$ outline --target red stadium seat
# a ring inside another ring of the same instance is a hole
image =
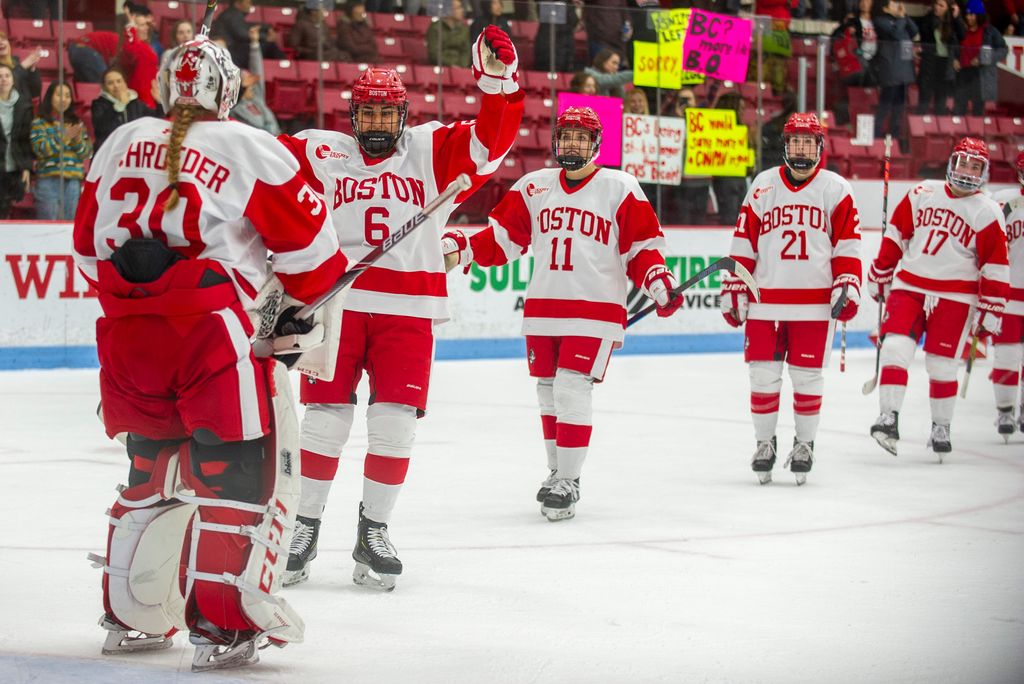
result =
[[[401,39],[405,54],[405,58],[417,64],[430,64],[430,59],[425,41],[422,36],[406,36]]]
[[[524,101],[524,120],[532,121],[548,125],[550,124],[552,113],[554,106],[554,101],[549,98],[526,98]]]
[[[463,120],[476,118],[480,108],[480,100],[474,95],[453,94],[444,96],[443,105],[445,120],[454,119]]]
[[[306,83],[296,81],[278,80],[275,84],[271,97],[268,101],[268,105],[279,119],[287,120],[308,114],[315,110],[315,102],[312,101],[310,89]]]
[[[1018,116],[1016,117],[1001,117],[997,118],[997,125],[1000,134],[1011,139],[1024,139],[1024,118]]]
[[[75,101],[81,104],[82,107],[91,106],[92,101],[98,98],[102,91],[102,85],[97,83],[76,83],[74,85]]]
[[[271,24],[277,26],[293,26],[297,17],[297,10],[291,7],[263,6],[261,9],[262,15],[260,19],[261,23]]]
[[[270,83],[280,80],[289,80],[296,81],[300,79],[295,61],[287,60],[268,60],[264,61],[264,70],[265,80]]]
[[[387,36],[377,41],[378,53],[380,62],[386,62],[399,61],[404,59],[406,55],[404,48],[402,39],[389,36]]]
[[[446,70],[451,74],[453,86],[462,90],[467,93],[472,93],[479,92],[476,82],[471,69],[467,68],[454,67],[450,67]]]
[[[375,13],[369,15],[371,19],[370,23],[374,28],[377,35],[392,36],[396,34],[410,34],[414,32],[413,24],[410,16],[403,14]]]
[[[536,36],[539,29],[539,21],[516,20],[511,22],[510,21],[511,35],[515,40],[517,49],[521,54],[520,41],[524,39],[528,39],[532,41]]]
[[[33,45],[43,42],[50,42],[54,40],[51,21],[41,19],[13,19],[8,19],[8,36],[11,41],[21,45]]]
[[[429,93],[425,93],[409,92],[408,96],[409,104],[409,114],[410,118],[415,115],[417,119],[422,121],[439,120],[438,105],[438,100],[435,94]]]
[[[937,116],[939,132],[944,134],[952,138],[959,138],[968,135],[968,125],[965,117],[955,115],[950,116]]]
[[[84,35],[90,33],[94,30],[93,23],[89,21],[65,21],[59,24],[55,24],[53,28],[56,38],[62,32],[64,41],[70,41],[79,38]]]
[[[315,84],[322,73],[325,82],[329,81],[336,80],[337,73],[333,63],[325,61],[319,63],[314,60],[295,60],[297,77],[310,83]]]
[[[366,69],[369,65],[362,63],[344,63],[337,63],[337,77],[343,87],[350,87]]]
[[[449,70],[439,67],[415,63],[413,66],[413,71],[412,84],[421,90],[431,92],[435,92],[439,81],[446,88],[452,85],[451,74]]]
[[[423,15],[410,16],[412,28],[411,35],[425,36],[430,24],[436,20],[431,17]]]

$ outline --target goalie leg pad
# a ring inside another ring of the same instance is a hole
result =
[[[227,443],[219,445],[188,443],[182,452],[198,451],[198,458],[188,452],[181,468],[183,483],[178,490],[178,498],[199,507],[190,527],[187,579],[188,610],[186,615],[190,629],[221,642],[231,638],[257,638],[264,636],[277,643],[303,641],[304,623],[285,600],[277,596],[286,564],[300,488],[300,464],[297,420],[285,366],[268,359],[263,365],[267,370],[273,409],[272,431],[260,444],[261,457],[254,457],[254,443]],[[253,491],[260,493],[250,502],[233,496],[246,496]],[[229,463],[221,472],[210,464]],[[216,630],[202,627],[211,624]]]

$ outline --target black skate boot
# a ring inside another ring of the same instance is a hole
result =
[[[933,422],[930,436],[928,440],[928,444],[939,457],[939,462],[942,463],[945,454],[951,452],[950,429],[950,425],[944,425]]]
[[[813,455],[814,441],[804,442],[794,439],[794,445],[792,450],[789,455],[785,465],[788,466],[795,477],[797,485],[803,485],[806,481],[806,474],[811,470],[813,463]]]
[[[161,650],[171,647],[173,644],[171,636],[164,634],[150,634],[126,627],[105,613],[100,619],[99,625],[108,632],[102,650],[103,655],[113,655],[144,651]]]
[[[556,470],[551,469],[549,475],[543,482],[537,493],[536,498],[537,501],[542,503],[551,489],[557,481]]]
[[[288,562],[282,580],[283,586],[289,586],[298,584],[308,579],[310,572],[309,564],[317,556],[317,542],[321,520],[301,516],[297,516],[290,546]]]
[[[998,434],[1002,436],[1007,444],[1011,436],[1016,430],[1016,422],[1013,413],[1013,407],[998,407],[998,411],[995,423]]]
[[[352,580],[357,584],[391,592],[394,588],[397,576],[401,574],[403,567],[396,550],[390,541],[387,524],[373,521],[364,516],[362,503],[360,506],[357,543],[353,552],[353,558],[356,563]]]
[[[887,451],[895,457],[897,454],[897,444],[899,439],[898,422],[898,411],[883,411],[876,420],[870,431],[872,437]]]
[[[575,513],[575,503],[580,499],[580,491],[579,478],[574,479],[562,478],[557,479],[544,499],[542,504],[541,513],[552,522],[574,518]]]
[[[771,482],[772,478],[772,470],[776,459],[777,445],[777,441],[775,435],[769,440],[758,441],[756,450],[752,458],[751,466],[753,471],[757,474],[760,484],[766,484]]]

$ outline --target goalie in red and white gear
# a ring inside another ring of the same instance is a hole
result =
[[[763,171],[754,180],[741,207],[729,255],[751,272],[760,289],[761,302],[751,302],[746,286],[736,277],[727,277],[722,286],[721,305],[725,322],[734,327],[745,326],[745,359],[749,366],[751,410],[757,444],[751,466],[762,484],[770,483],[777,450],[776,433],[784,362],[793,385],[795,424],[794,445],[786,463],[801,485],[812,467],[824,385],[822,371],[831,350],[835,322],[853,319],[859,307],[861,266],[859,216],[850,185],[843,177],[820,167],[825,133],[814,113],[793,113],[783,128],[785,165]]]
[[[569,108],[558,117],[552,137],[552,152],[561,169],[544,169],[523,175],[490,214],[488,228],[468,238],[460,231],[447,232],[441,243],[451,266],[496,266],[522,257],[532,248],[535,265],[525,300],[523,325],[530,375],[536,378],[549,475],[536,495],[545,516],[551,521],[573,518],[579,494],[579,479],[590,441],[593,385],[603,379],[612,351],[622,344],[626,319],[626,301],[630,280],[657,302],[659,316],[669,316],[682,305],[682,296],[672,294],[677,281],[664,262],[665,243],[659,222],[635,178],[618,170],[600,168],[594,162],[601,143],[602,124],[591,108]]]
[[[388,526],[410,463],[417,421],[426,411],[434,344],[433,326],[449,319],[443,254],[437,240],[452,211],[489,179],[508,152],[517,135],[523,109],[523,93],[519,90],[516,51],[508,36],[494,25],[486,27],[473,47],[474,70],[481,93],[477,119],[444,125],[438,122],[407,127],[408,101],[404,84],[393,69],[369,68],[353,84],[351,103],[352,134],[313,129],[280,138],[300,162],[305,179],[322,194],[332,213],[343,251],[356,261],[412,219],[462,173],[469,174],[473,185],[441,208],[354,281],[344,305],[342,328],[347,332],[338,346],[334,379],[312,378],[302,383],[301,401],[308,406],[302,423],[303,481],[298,530],[289,557],[287,585],[305,580],[317,549],[320,521],[354,420],[356,389],[365,371],[372,389],[367,410],[368,448],[364,463],[353,578],[359,584],[390,590],[404,567],[389,539]]]
[[[896,207],[886,225],[880,249],[869,270],[869,290],[873,299],[886,302],[881,329],[879,415],[870,432],[884,449],[895,455],[899,437],[898,418],[905,394],[910,363],[922,334],[928,375],[932,423],[929,444],[941,460],[951,449],[950,427],[957,393],[958,356],[968,335],[999,334],[1008,288],[1008,264],[1004,217],[998,205],[981,191],[988,177],[989,157],[987,146],[980,140],[965,137],[953,149],[948,165],[946,182],[926,180],[912,188]]]
[[[992,196],[1002,207],[1008,244],[1009,286],[1006,306],[1002,314],[1001,329],[993,338],[993,368],[991,376],[997,409],[996,425],[998,432],[1008,443],[1010,436],[1018,429],[1024,433],[1024,389],[1022,371],[1024,360],[1024,151],[1017,156],[1014,165],[1018,187],[1000,191]],[[1014,417],[1015,406],[1019,410]],[[1018,399],[1018,385],[1021,393]]]
[[[106,557],[93,557],[104,568],[102,625],[108,632],[104,654],[169,647],[173,631],[187,628],[195,648],[194,671],[256,663],[258,647],[303,641],[303,622],[278,594],[298,501],[298,429],[287,373],[280,362],[253,354],[251,312],[257,292],[273,277],[294,302],[311,302],[330,288],[347,266],[325,205],[301,179],[298,165],[271,135],[225,118],[238,96],[239,73],[226,51],[202,37],[176,48],[159,78],[167,120],[146,117],[118,127],[93,159],[74,221],[75,263],[98,292],[103,314],[96,323],[103,419],[108,436],[125,433],[131,465],[128,484],[111,509]],[[285,313],[271,326],[311,345],[318,326]],[[268,253],[273,252],[272,273],[267,272]]]

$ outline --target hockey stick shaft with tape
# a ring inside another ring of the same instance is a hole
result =
[[[670,292],[670,301],[712,274],[721,270],[729,270],[743,281],[749,289],[753,298],[759,302],[759,290],[752,276],[747,269],[730,257],[725,257],[716,261],[679,285]],[[651,303],[629,318],[626,325],[627,329],[657,309],[657,303]]]
[[[862,390],[863,395],[869,395],[878,384],[880,371],[880,362],[882,343],[881,327],[884,310],[884,298],[880,297],[878,305],[878,314],[877,318],[878,330],[878,336],[876,346],[875,372],[873,377],[864,383]],[[883,199],[882,204],[883,218],[882,227],[883,237],[888,224],[888,207],[889,184],[891,152],[892,136],[887,134],[885,138],[885,154],[883,174]],[[884,284],[879,286],[884,293]]]

